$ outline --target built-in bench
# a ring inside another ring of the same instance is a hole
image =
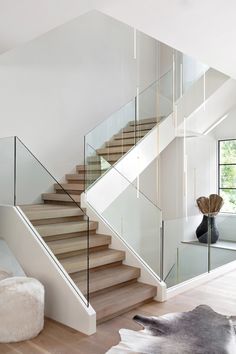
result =
[[[228,250],[231,250],[236,251],[236,242],[232,241],[218,240],[217,243],[213,244],[211,244],[211,247],[216,248]],[[182,243],[185,243],[199,246],[203,246],[208,247],[208,244],[201,243],[197,240],[192,240],[194,241],[182,241]]]

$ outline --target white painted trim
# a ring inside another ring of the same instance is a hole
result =
[[[87,201],[86,203],[86,197],[84,193],[81,196],[81,206],[86,209],[86,214],[93,220],[99,223],[98,229],[98,233],[110,235],[112,238],[111,248],[122,250],[126,252],[126,259],[122,262],[128,265],[140,268],[141,272],[140,281],[157,287],[157,296],[155,297],[155,301],[162,302],[166,301],[166,285],[163,281],[159,280],[155,274],[150,268],[139,256],[134,250],[129,247],[129,246],[95,210]]]
[[[167,300],[186,291],[196,287],[207,282],[227,273],[233,270],[236,270],[236,260],[225,265],[219,267],[213,270],[209,273],[205,273],[201,275],[195,277],[189,280],[183,282],[168,289],[167,290]]]
[[[46,316],[84,333],[90,335],[96,332],[96,314],[94,310],[89,304],[88,308],[82,299],[84,298],[81,292],[73,287],[71,282],[62,267],[58,265],[58,261],[46,244],[38,233],[24,217],[17,207],[7,206],[0,206],[0,237],[4,239],[28,276],[38,279],[45,287],[45,310]]]

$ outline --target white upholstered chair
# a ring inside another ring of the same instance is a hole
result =
[[[44,327],[44,287],[38,280],[32,278],[22,277],[12,277],[6,271],[0,270],[0,343],[7,343],[28,340],[38,335]]]

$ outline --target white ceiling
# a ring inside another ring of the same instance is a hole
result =
[[[0,53],[26,42],[68,21],[93,8],[100,10],[132,26],[209,65],[231,76],[236,78],[236,46],[235,42],[236,32],[236,0],[220,0],[49,0],[0,0]]]
[[[236,14],[236,0],[133,0],[98,0],[99,8],[105,12],[135,27],[181,51],[192,56],[206,64],[227,74],[232,77],[236,78],[236,22],[235,18]]]

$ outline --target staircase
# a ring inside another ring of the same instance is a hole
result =
[[[123,129],[117,134],[109,141],[105,143],[105,147],[100,149],[96,150],[97,155],[102,156],[111,164],[115,163],[126,153],[142,138],[159,122],[161,121],[161,118],[157,119],[158,118],[151,118],[149,119],[144,119],[137,122],[133,121],[131,122]]]
[[[87,223],[84,219],[83,211],[76,207],[73,200],[79,204],[81,194],[84,190],[85,180],[95,181],[103,172],[100,160],[90,158],[89,166],[77,166],[77,173],[66,175],[66,183],[54,186],[54,193],[44,193],[42,196],[43,204],[21,206],[22,210],[55,255],[61,264],[85,296],[87,291],[86,273],[87,265]],[[126,252],[110,248],[111,236],[98,233],[98,222],[89,221],[89,254],[90,302],[96,312],[98,323],[105,321],[153,299],[157,291],[156,287],[139,282],[140,269],[123,264]],[[96,151],[99,156],[104,156],[109,163],[113,164],[133,147],[136,142],[144,136],[156,125],[159,120],[152,118],[151,119],[139,121],[138,126],[132,121],[101,148]],[[89,168],[89,174],[85,173]],[[66,192],[72,196],[72,200]]]
[[[81,195],[84,191],[86,186],[94,183],[92,188],[87,189],[86,201],[101,215],[108,205],[124,192],[136,178],[148,165],[176,136],[173,111],[164,117],[151,118],[128,122],[120,131],[106,130],[107,141],[101,136],[101,145],[90,146],[92,152],[87,156],[86,165],[77,166],[75,174],[67,174],[63,185],[55,184],[53,192],[49,193],[43,193],[40,200],[38,196],[52,186],[53,182],[42,189],[35,180],[36,191],[30,192],[21,208],[39,234],[57,258],[74,283],[86,297],[88,289],[87,284],[88,250],[89,252],[89,300],[95,311],[98,323],[105,321],[153,299],[157,293],[157,287],[140,282],[141,269],[125,264],[126,253],[122,250],[111,248],[111,236],[99,233],[99,224],[95,221],[89,221],[89,244],[87,236],[88,226],[85,210],[80,209],[76,204],[81,205]],[[152,241],[153,230],[159,230],[159,209],[144,197],[137,207],[137,190],[130,202],[130,208],[123,216],[121,207],[118,211],[120,218],[128,215],[127,222],[130,228],[130,240],[137,235],[140,228],[137,218],[144,215],[144,222],[148,220],[146,213],[148,204],[151,211],[148,216],[151,220],[152,227],[143,227],[143,240],[147,243],[147,233]],[[21,153],[26,149],[27,154],[35,163],[35,158],[25,146],[15,136],[13,145],[16,152]],[[101,179],[97,180],[109,167],[117,163],[116,168],[111,168]],[[133,213],[133,224],[130,223],[131,215],[129,211],[137,208],[138,213]],[[87,145],[97,143],[97,139],[85,140]],[[157,258],[153,249],[153,242],[148,242],[151,247],[150,254]],[[42,170],[43,166],[37,161],[40,167],[36,166],[35,173]],[[112,193],[107,193],[108,186],[113,188]],[[100,205],[95,205],[93,201],[99,201]],[[181,119],[177,123],[177,129],[181,123]],[[148,267],[155,269],[151,265],[147,262]],[[105,196],[101,203],[101,195]],[[76,298],[75,307],[79,303]],[[140,255],[144,261],[145,255]],[[88,199],[89,193],[93,198]],[[115,230],[114,226],[110,222],[111,227]],[[99,134],[95,131],[96,138]],[[22,170],[26,167],[23,163]],[[38,204],[33,204],[36,199]],[[137,254],[141,254],[139,248]],[[141,250],[146,249],[145,245]],[[137,232],[133,231],[137,227]],[[121,158],[126,154],[125,158]]]
[[[115,164],[122,157],[128,152],[143,138],[159,123],[166,117],[158,117],[154,118],[142,119],[138,121],[131,121],[122,129],[109,140],[105,142],[103,147],[96,150],[92,148],[92,156],[87,157],[87,166],[77,166],[77,172],[84,172],[87,186],[91,184],[101,176],[110,166]],[[78,181],[78,174],[71,175],[67,175],[66,177],[69,182]]]

